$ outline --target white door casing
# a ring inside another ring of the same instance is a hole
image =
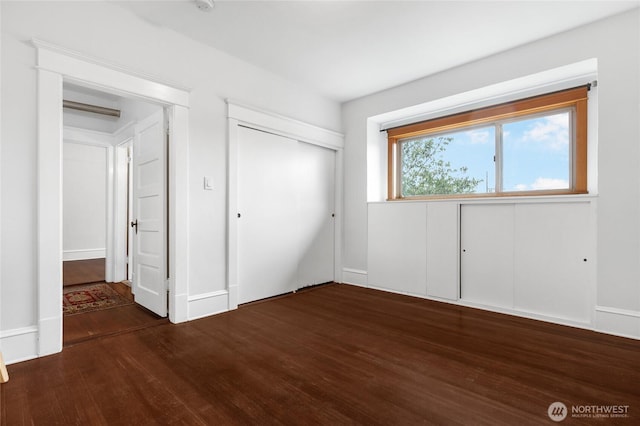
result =
[[[163,110],[136,124],[133,146],[133,212],[134,222],[130,225],[134,228],[133,249],[133,290],[136,302],[161,316],[167,316],[167,282],[166,278],[167,241],[166,210],[167,203],[166,192],[166,172],[167,168],[165,127]]]
[[[37,272],[37,340],[33,343],[37,353],[33,356],[42,356],[62,351],[62,223],[61,211],[62,201],[61,166],[62,122],[61,110],[63,82],[67,81],[160,104],[168,108],[171,125],[171,142],[168,153],[172,159],[169,169],[169,188],[170,200],[169,239],[171,248],[169,258],[171,303],[168,316],[173,323],[188,320],[188,258],[189,254],[188,197],[189,92],[148,77],[124,70],[118,66],[111,66],[99,60],[38,40],[31,40],[37,51],[38,95],[37,122],[38,177],[37,184]]]
[[[129,184],[130,170],[131,165],[129,152],[132,145],[132,137],[127,137],[116,145],[114,162],[115,164],[114,177],[115,181],[114,204],[113,212],[114,216],[114,222],[113,251],[114,255],[113,268],[113,281],[118,282],[127,280],[131,280],[130,268],[128,268],[129,262],[127,252],[130,254],[132,245],[129,240],[130,218],[133,216],[129,214],[130,207],[130,188]]]

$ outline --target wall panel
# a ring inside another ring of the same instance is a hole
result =
[[[514,250],[513,244],[514,236],[514,205],[465,205],[461,207],[461,298],[466,301],[496,307],[513,308]]]
[[[426,207],[425,203],[374,203],[369,205],[368,228],[369,226],[368,261],[369,266],[368,275],[368,286],[375,287],[413,294],[426,296],[427,284],[426,267],[427,250]]]
[[[590,212],[588,203],[576,203],[572,204],[524,204],[515,206],[515,241],[514,309],[582,322],[590,322],[593,309],[592,285],[591,280],[594,249],[590,236]]]
[[[427,205],[427,292],[427,296],[453,300],[457,300],[459,291],[459,264],[458,260],[459,246],[459,224],[458,203],[432,203]]]

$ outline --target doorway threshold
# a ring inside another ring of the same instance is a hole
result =
[[[100,338],[123,334],[147,328],[169,323],[168,318],[159,316],[141,306],[136,304],[122,306],[104,310],[83,313],[64,317],[63,326],[63,347],[67,348],[88,341]]]

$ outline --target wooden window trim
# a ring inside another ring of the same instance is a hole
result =
[[[387,200],[416,199],[472,198],[515,196],[587,194],[587,117],[588,85],[575,88],[551,93],[446,116],[398,127],[387,130],[388,139]],[[573,155],[573,187],[568,190],[549,190],[502,192],[487,194],[444,194],[413,197],[402,197],[401,192],[399,141],[404,139],[496,122],[517,117],[531,115],[568,107],[573,108],[575,117]]]

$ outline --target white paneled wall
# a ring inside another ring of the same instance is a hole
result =
[[[513,304],[514,253],[513,247],[514,233],[513,205],[463,205],[461,209],[461,298],[466,301],[496,307],[511,308]]]
[[[369,205],[368,221],[369,225],[368,254],[368,285],[373,287],[417,295],[426,296],[427,291],[426,272],[427,247],[426,240],[426,217],[427,207],[425,203],[374,203]]]
[[[462,243],[461,264],[462,268],[461,297],[464,301],[497,307],[585,324],[590,323],[593,313],[593,287],[589,277],[594,247],[590,203],[551,203],[488,205],[468,205],[461,208],[462,216],[461,227]]]
[[[551,201],[435,202],[369,203],[368,286],[376,288],[543,319],[591,327],[595,313],[594,285],[590,277],[594,275],[595,238],[592,201],[576,199],[564,202],[558,199]]]
[[[582,322],[590,322],[593,311],[593,286],[590,271],[593,260],[594,245],[591,235],[590,207],[589,203],[543,205],[539,204],[515,205],[514,266],[514,309]]]
[[[426,262],[427,266],[426,274],[427,284],[427,296],[454,300],[458,299],[459,267],[458,255],[459,249],[459,207],[457,203],[440,203],[432,203],[427,206],[427,232],[426,236],[427,254]]]

